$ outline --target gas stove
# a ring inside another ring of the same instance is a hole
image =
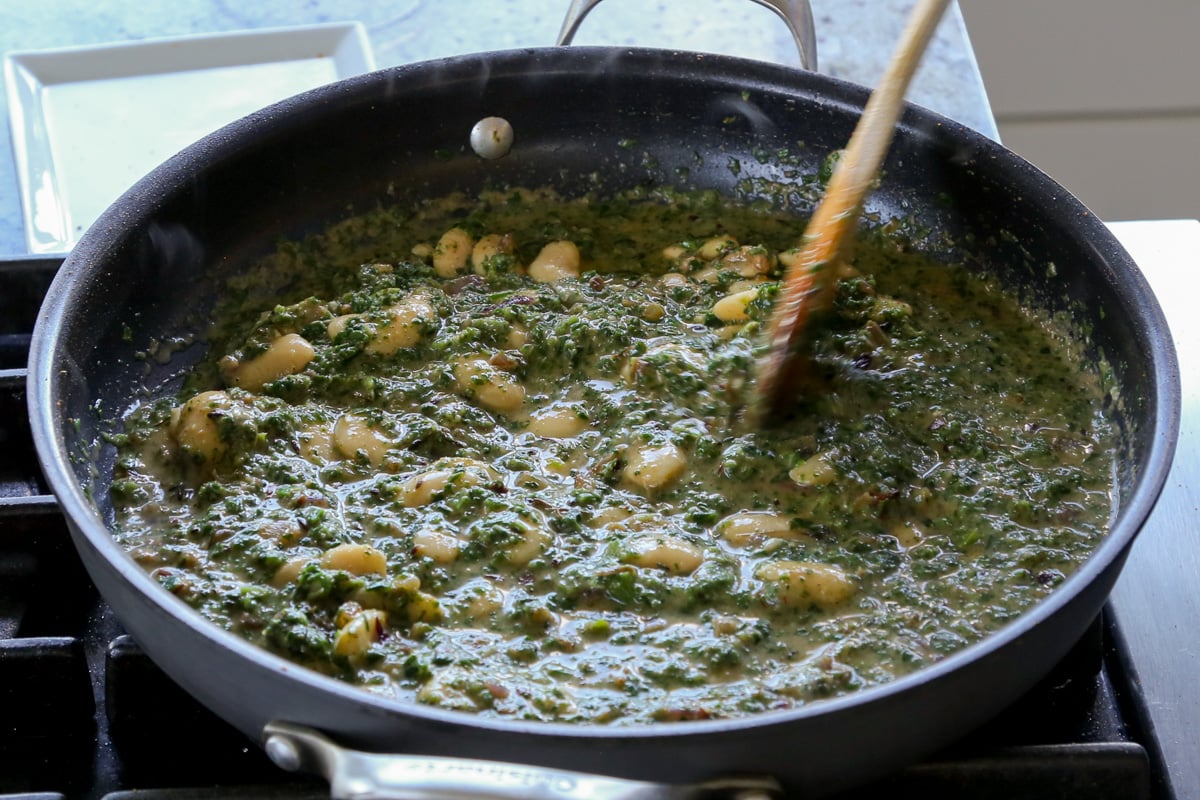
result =
[[[328,796],[327,787],[277,770],[253,743],[193,701],[152,664],[99,597],[75,553],[62,517],[38,470],[25,411],[24,365],[37,306],[60,261],[54,258],[0,260],[0,798],[102,798],[110,800],[190,800],[197,797],[308,798]],[[1163,301],[1183,363],[1184,411],[1180,453],[1159,506],[1139,538],[1112,599],[1071,652],[1040,685],[990,723],[945,751],[839,800],[886,796],[935,798],[1112,798],[1116,800],[1182,800],[1200,797],[1200,767],[1193,755],[1200,726],[1200,694],[1191,678],[1200,635],[1193,621],[1200,616],[1200,557],[1183,541],[1196,506],[1188,491],[1200,463],[1200,434],[1194,423],[1200,407],[1200,321],[1187,304],[1194,275],[1189,258],[1200,250],[1200,222],[1173,221],[1114,224]]]

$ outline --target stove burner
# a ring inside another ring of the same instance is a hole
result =
[[[98,597],[73,548],[64,521],[37,468],[25,410],[24,365],[37,306],[60,262],[55,258],[0,261],[0,798],[93,798],[135,800],[128,792],[137,789],[136,800],[188,800],[211,796],[216,785],[222,796],[244,800],[328,797],[327,787],[277,770],[256,745],[195,702],[153,665]],[[1136,695],[1121,668],[1113,633],[1103,614],[1044,682],[986,726],[934,758],[837,800],[864,800],[879,797],[1046,799],[1087,797],[1092,800],[1170,800],[1143,732],[1137,729]]]

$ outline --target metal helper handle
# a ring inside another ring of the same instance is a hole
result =
[[[276,765],[288,771],[301,771],[323,775],[330,783],[331,797],[347,800],[475,800],[486,797],[495,800],[719,800],[777,800],[782,797],[780,785],[770,778],[731,778],[684,785],[664,785],[554,769],[471,759],[376,754],[342,748],[310,728],[281,722],[271,722],[263,729],[264,750]]]
[[[816,72],[818,68],[818,64],[814,22],[809,0],[751,0],[773,11],[786,23],[798,48],[801,67],[806,70]],[[561,46],[570,44],[584,18],[602,0],[572,0],[565,17],[556,43]]]

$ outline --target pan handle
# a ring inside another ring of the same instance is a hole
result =
[[[718,800],[777,800],[783,796],[779,784],[770,778],[730,778],[685,785],[666,785],[508,763],[454,758],[376,754],[342,748],[308,727],[273,721],[264,728],[264,749],[271,760],[284,770],[319,773],[330,782],[331,797],[349,800],[468,800],[476,797],[497,800]]]
[[[773,11],[786,23],[797,45],[801,67],[806,70],[814,72],[818,70],[817,52],[814,22],[809,0],[751,0]],[[572,0],[565,17],[556,43],[561,46],[570,44],[584,18],[602,0]]]

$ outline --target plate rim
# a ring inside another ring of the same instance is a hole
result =
[[[29,255],[67,254],[78,240],[70,214],[69,191],[55,168],[51,137],[42,95],[50,87],[84,82],[178,74],[210,68],[248,66],[314,59],[330,59],[337,81],[377,69],[366,27],[360,20],[199,33],[6,52],[2,63],[24,236]]]

